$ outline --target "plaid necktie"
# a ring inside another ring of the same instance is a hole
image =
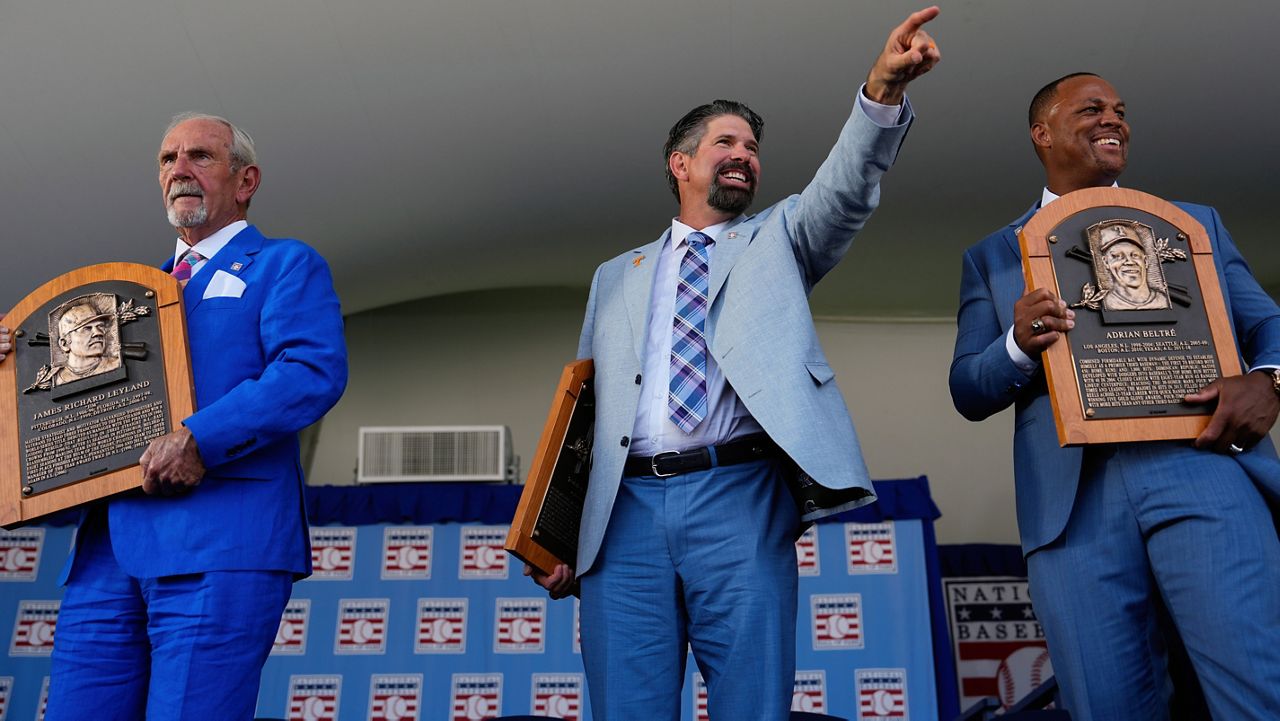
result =
[[[700,231],[687,236],[686,242],[688,247],[681,263],[677,285],[671,356],[668,405],[671,420],[688,434],[705,418],[707,412],[707,390],[706,375],[707,347],[704,332],[707,313],[709,266],[706,245],[714,241]]]
[[[185,284],[191,277],[194,267],[200,263],[204,258],[193,250],[188,250],[175,265],[171,273],[180,283]]]

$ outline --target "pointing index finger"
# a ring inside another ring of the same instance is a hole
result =
[[[899,38],[904,46],[909,46],[913,37],[923,25],[937,17],[941,11],[937,5],[913,13],[895,30],[894,35]]]

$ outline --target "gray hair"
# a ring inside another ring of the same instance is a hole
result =
[[[220,116],[201,112],[190,111],[176,114],[164,132],[165,137],[176,127],[185,122],[195,120],[201,120],[217,122],[223,124],[230,130],[232,137],[232,143],[230,149],[230,162],[232,173],[249,165],[257,165],[257,160],[255,146],[252,138],[248,133],[225,118]]]

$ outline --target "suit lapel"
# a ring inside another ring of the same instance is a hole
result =
[[[202,302],[205,291],[214,275],[220,270],[239,276],[252,262],[252,257],[261,247],[263,236],[254,226],[250,225],[238,233],[202,267],[196,275],[190,279],[183,292],[184,309],[188,315]]]
[[[1009,225],[1010,232],[1005,233],[1005,239],[1014,255],[1021,259],[1021,251],[1019,243],[1018,236],[1024,226],[1030,219],[1040,208],[1040,203],[1037,201],[1030,209],[1019,218]]]
[[[659,239],[630,253],[629,266],[623,270],[623,293],[628,316],[631,325],[633,341],[637,357],[643,358],[644,347],[654,276],[660,254],[663,250],[670,236],[669,228]]]
[[[720,290],[726,281],[728,273],[738,258],[749,244],[752,227],[742,223],[737,223],[721,232],[720,237],[716,241],[710,263],[708,309],[712,306]]]

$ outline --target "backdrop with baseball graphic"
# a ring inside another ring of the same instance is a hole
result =
[[[307,488],[314,575],[295,585],[266,666],[258,703],[258,716],[316,721],[472,721],[504,714],[532,714],[579,720],[591,719],[577,633],[577,601],[549,601],[502,549],[520,487],[402,483],[396,486]],[[931,526],[938,514],[924,478],[876,483],[882,502],[809,529],[796,545],[800,583],[794,708],[864,720],[934,719],[954,709],[954,702],[939,704],[939,679],[947,689],[954,675],[942,611],[942,595]],[[72,526],[52,526],[0,533],[0,617],[11,623],[9,655],[0,674],[0,721],[37,719],[62,590],[52,584],[71,544]],[[705,720],[705,688],[691,658],[682,706],[685,721]]]

